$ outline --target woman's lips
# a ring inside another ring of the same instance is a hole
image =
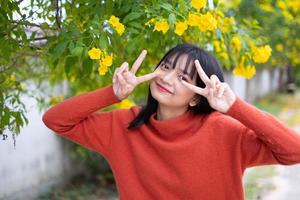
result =
[[[156,83],[158,90],[162,92],[167,92],[171,94],[173,93],[169,91],[169,90],[157,83]]]

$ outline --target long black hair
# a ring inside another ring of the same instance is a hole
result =
[[[196,66],[195,68],[194,60],[198,59],[204,71],[207,75],[209,77],[214,74],[218,77],[221,82],[224,82],[224,76],[222,71],[215,57],[211,55],[207,52],[193,44],[187,43],[182,43],[184,44],[179,44],[168,51],[163,57],[155,68],[156,69],[163,62],[172,62],[172,67],[175,68],[177,62],[180,56],[187,55],[186,66],[184,71],[187,71],[187,68],[192,67],[192,71],[191,69],[189,75],[192,79],[196,74],[196,85],[199,87],[204,88],[205,86],[204,82],[201,79],[197,73]],[[138,115],[129,123],[128,129],[132,129],[140,127],[143,123],[147,123],[151,115],[156,112],[158,107],[158,103],[156,99],[154,99],[151,93],[150,87],[149,85],[148,92],[148,96],[146,105],[142,106],[142,108]],[[196,106],[189,106],[188,110],[189,110],[194,114],[198,114],[209,113],[215,110],[209,105],[209,104],[206,98],[200,95],[197,95],[198,100]]]

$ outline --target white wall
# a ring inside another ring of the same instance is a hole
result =
[[[230,73],[225,73],[225,80],[236,94],[243,99],[247,100],[247,101],[252,103],[253,102],[258,98],[263,96],[271,92],[278,90],[279,86],[279,71],[278,69],[272,70],[264,69],[262,70],[258,70],[255,76],[249,80],[247,80],[242,77],[238,76],[234,76]]]
[[[68,177],[70,165],[68,156],[62,142],[44,126],[42,119],[42,115],[38,112],[36,104],[34,99],[24,97],[22,99],[28,110],[29,111],[27,115],[29,122],[28,126],[22,129],[21,128],[21,133],[16,139],[16,148],[14,149],[13,141],[10,135],[6,141],[0,141],[0,199],[8,200],[9,199],[31,199],[41,192],[48,190],[52,186],[59,183],[62,183],[66,177]]]

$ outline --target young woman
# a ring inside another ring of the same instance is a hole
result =
[[[300,136],[295,132],[269,114],[258,109],[236,96],[229,86],[224,80],[222,72],[215,58],[195,45],[189,44],[180,44],[167,52],[158,64],[153,72],[139,77],[134,76],[146,55],[145,49],[129,70],[126,62],[116,69],[113,76],[113,84],[103,88],[70,98],[49,109],[43,116],[43,120],[47,127],[64,137],[97,152],[106,158],[112,169],[115,179],[120,199],[129,200],[172,199],[209,199],[218,200],[222,199],[239,200],[244,199],[242,180],[243,173],[247,167],[275,164],[289,165],[300,163]],[[107,112],[95,112],[100,109],[118,102],[130,95],[136,86],[146,81],[150,81],[147,103],[144,107],[134,106],[129,109],[119,109]]]

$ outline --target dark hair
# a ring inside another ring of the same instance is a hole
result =
[[[155,69],[163,62],[169,62],[172,57],[172,64],[173,68],[175,67],[179,57],[182,55],[187,55],[186,66],[184,71],[187,71],[188,67],[192,66],[192,69],[188,76],[192,77],[197,73],[195,65],[194,60],[198,59],[203,69],[207,75],[209,77],[214,74],[218,77],[221,82],[224,82],[224,78],[223,73],[215,57],[211,55],[202,49],[193,44],[187,43],[182,43],[184,44],[179,44],[167,52],[155,68]],[[148,96],[146,105],[142,107],[141,111],[139,113],[129,124],[128,129],[132,129],[140,127],[143,123],[147,123],[151,115],[156,112],[158,107],[158,103],[156,99],[154,99],[151,93],[150,86],[148,89]],[[209,104],[206,98],[200,95],[198,95],[197,105],[193,106],[189,106],[189,110],[194,114],[210,113],[214,110]],[[200,75],[196,75],[196,85],[204,89],[205,85],[199,76]]]

